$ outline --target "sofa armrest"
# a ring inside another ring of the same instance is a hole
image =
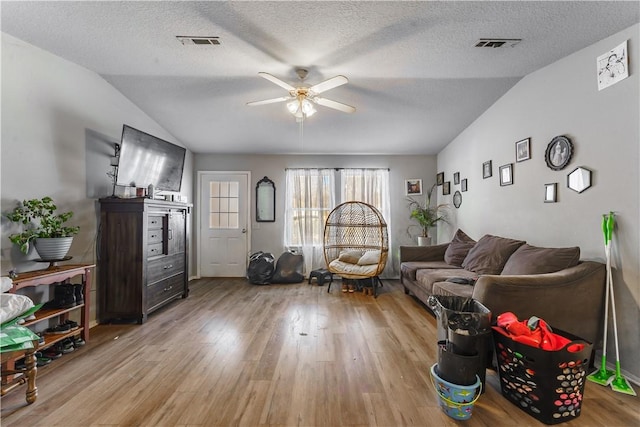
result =
[[[598,346],[598,342],[601,338],[602,320],[604,306],[605,278],[606,272],[604,264],[590,261],[584,261],[575,266],[554,273],[531,275],[481,275],[475,284],[472,297],[490,309],[494,318],[501,313],[511,311],[522,321],[534,315],[545,320],[548,324],[580,337],[594,344],[594,348]]]
[[[400,262],[436,261],[443,261],[445,252],[450,243],[448,243],[430,246],[400,246]]]

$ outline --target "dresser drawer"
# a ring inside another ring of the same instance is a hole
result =
[[[162,229],[163,225],[163,220],[164,216],[160,215],[149,215],[148,218],[148,230]]]
[[[163,230],[161,229],[156,229],[152,230],[149,230],[147,240],[148,244],[159,243],[163,242]]]
[[[184,271],[184,254],[178,254],[176,255],[163,257],[159,259],[152,260],[147,263],[147,284],[150,285],[157,281],[182,272]]]
[[[163,242],[158,242],[160,243],[156,243],[148,244],[147,249],[147,258],[155,257],[156,256],[163,255]]]
[[[147,287],[147,310],[151,310],[157,307],[163,303],[182,295],[184,291],[184,273],[181,273]]]

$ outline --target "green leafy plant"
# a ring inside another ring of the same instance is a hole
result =
[[[68,237],[75,235],[79,232],[79,226],[67,226],[63,224],[73,216],[73,212],[56,213],[57,206],[54,203],[51,197],[46,196],[41,199],[24,200],[10,213],[5,216],[11,221],[20,224],[24,227],[22,232],[10,235],[9,238],[11,242],[19,246],[20,250],[24,253],[28,253],[31,241],[37,238],[45,238]]]
[[[439,213],[446,205],[442,204],[435,206],[436,207],[431,206],[431,197],[436,185],[435,183],[426,193],[425,198],[423,202],[419,201],[412,197],[406,198],[409,202],[408,206],[410,210],[410,218],[416,221],[418,224],[412,226],[415,227],[419,227],[421,232],[420,236],[425,237],[429,237],[429,229],[434,226],[440,221],[446,222],[446,216]],[[410,230],[412,227],[411,225],[407,230],[410,235]]]

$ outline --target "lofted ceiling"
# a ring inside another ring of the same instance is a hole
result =
[[[409,2],[239,1],[211,2],[171,1],[151,2],[141,1],[1,2],[1,30],[99,74],[194,153],[436,154],[524,76],[578,50],[639,22],[639,3],[635,1],[479,1]],[[296,66],[310,70],[305,83],[314,84],[342,73],[350,82],[322,94],[327,98],[357,107],[353,115],[322,107],[300,127],[283,103],[249,107],[246,102],[288,95],[285,90],[258,76],[258,72],[267,72],[296,86]],[[515,38],[523,40],[514,47],[499,48],[473,47],[480,38]],[[183,45],[175,36],[219,36],[220,45]]]

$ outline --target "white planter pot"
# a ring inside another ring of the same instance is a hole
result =
[[[418,246],[430,246],[431,244],[431,237],[428,237],[418,236]]]
[[[50,261],[63,260],[67,254],[73,241],[73,237],[62,237],[58,238],[39,238],[35,239],[34,245],[37,252],[41,259],[45,261]]]

